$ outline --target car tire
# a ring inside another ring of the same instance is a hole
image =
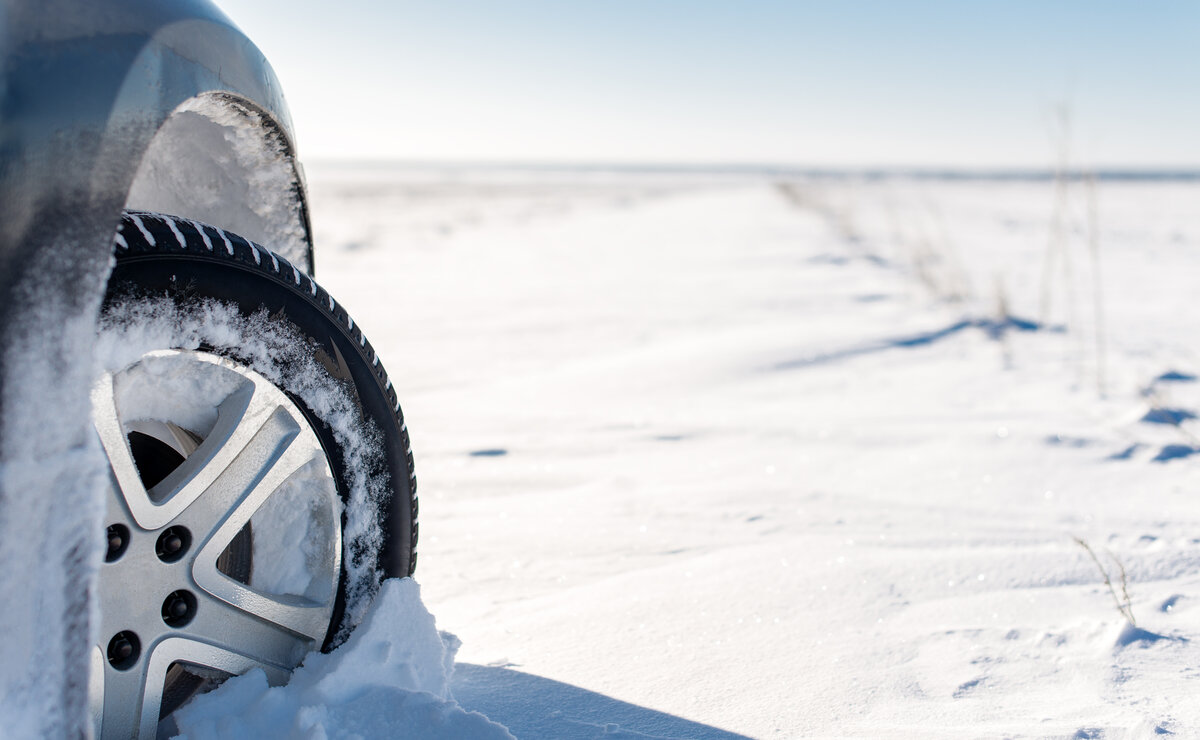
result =
[[[343,307],[301,270],[262,246],[212,226],[161,214],[126,212],[114,240],[115,261],[101,313],[97,351],[100,376],[93,389],[93,419],[111,470],[105,560],[98,575],[99,632],[93,653],[90,688],[95,737],[157,737],[173,731],[170,714],[187,699],[226,677],[260,667],[274,683],[282,681],[310,650],[336,647],[360,619],[381,578],[410,576],[416,564],[417,498],[410,441],[394,390],[374,350]]]

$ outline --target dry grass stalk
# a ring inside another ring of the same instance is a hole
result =
[[[1122,563],[1110,552],[1106,552],[1117,568],[1119,573],[1121,594],[1119,597],[1109,573],[1088,543],[1080,537],[1073,537],[1074,541],[1086,551],[1100,572],[1103,577],[1105,586],[1107,586],[1117,609],[1129,624],[1136,627],[1136,623],[1131,606],[1131,599],[1128,592],[1128,583],[1126,571]]]

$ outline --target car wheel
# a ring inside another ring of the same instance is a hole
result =
[[[417,505],[409,439],[394,391],[374,351],[344,310],[307,275],[267,249],[219,229],[169,215],[127,212],[115,238],[115,263],[102,309],[97,354],[102,371],[92,390],[93,420],[112,475],[106,508],[107,546],[97,580],[98,638],[92,657],[90,696],[97,738],[159,737],[174,731],[171,713],[191,697],[228,677],[258,667],[279,684],[310,650],[336,646],[357,622],[382,578],[410,575],[415,567]]]

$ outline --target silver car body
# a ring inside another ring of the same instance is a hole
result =
[[[111,262],[113,236],[124,207],[167,212],[215,224],[269,246],[311,272],[314,265],[302,174],[295,158],[291,123],[276,77],[257,48],[210,1],[195,0],[0,0],[0,553],[7,567],[0,577],[2,652],[6,669],[0,672],[0,713],[13,736],[87,736],[87,673],[93,607],[88,593],[102,548],[102,489],[108,471],[90,429],[88,395],[95,324]]]

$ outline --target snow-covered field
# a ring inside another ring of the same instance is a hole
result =
[[[516,738],[1128,737],[1200,733],[1200,399],[1200,315],[1193,307],[1200,257],[1198,183],[1071,183],[1063,195],[1052,182],[844,181],[642,173],[419,171],[325,167],[309,170],[320,279],[361,324],[388,366],[412,429],[421,497],[420,590],[390,583],[358,641],[303,668],[287,695],[247,676],[193,704],[192,737],[258,735],[253,717],[275,712],[270,728],[310,736],[505,737],[501,724]],[[1120,612],[1123,571],[1134,629]]]

